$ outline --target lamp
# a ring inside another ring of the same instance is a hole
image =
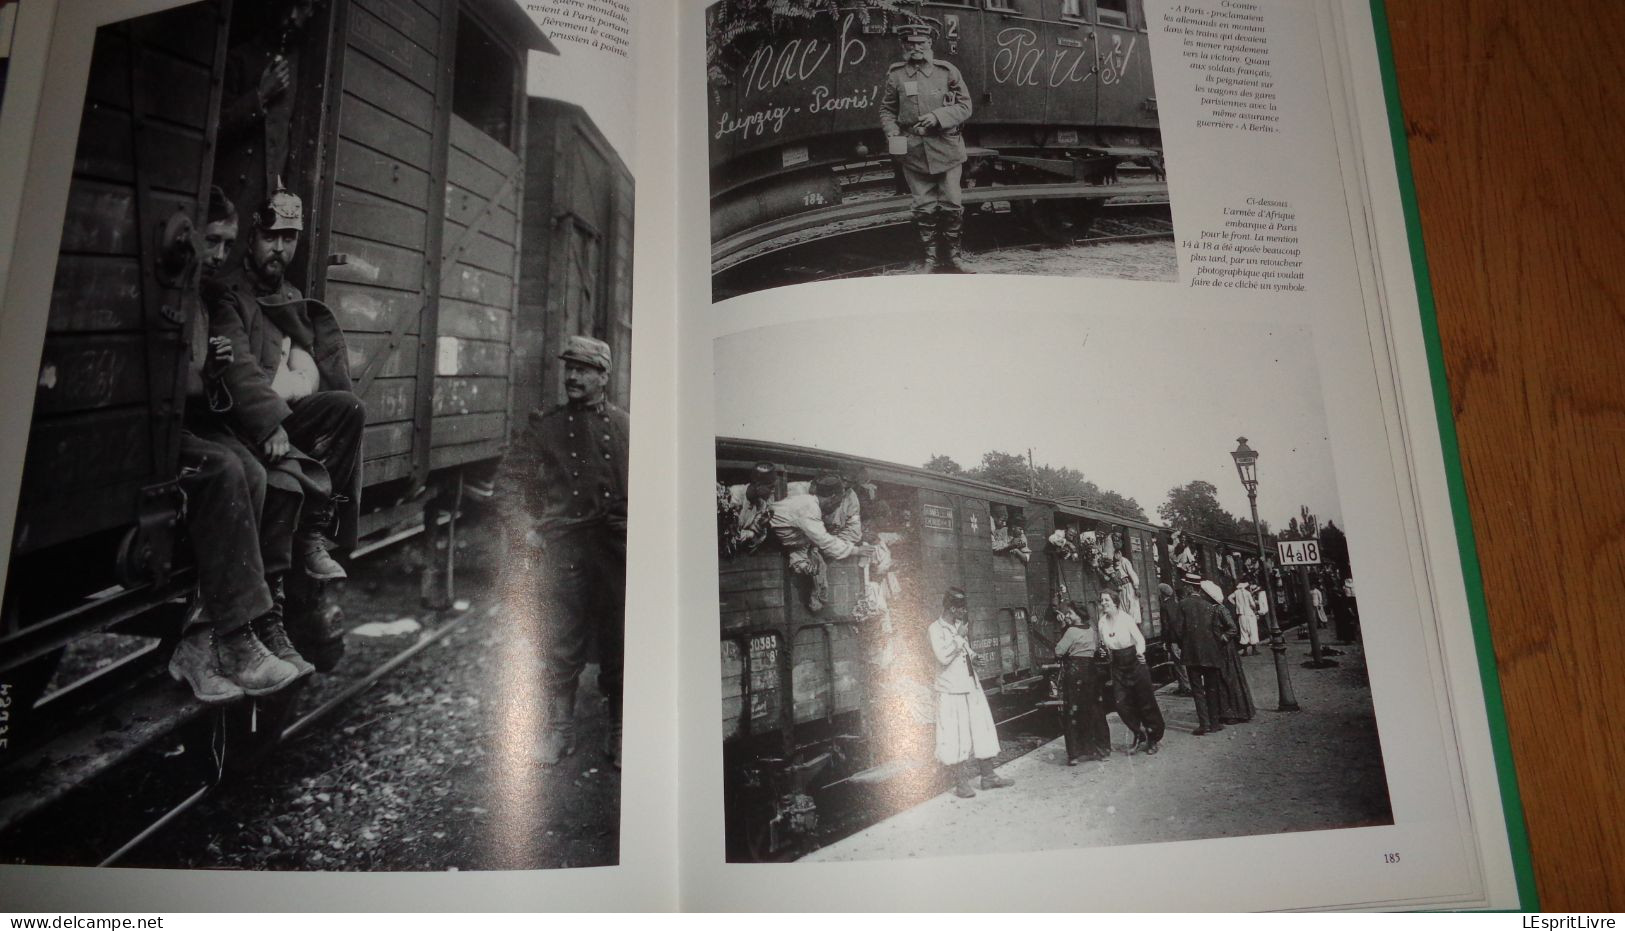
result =
[[[1278,711],[1300,711],[1293,689],[1285,655],[1287,649],[1278,622],[1278,606],[1274,595],[1271,576],[1264,563],[1265,550],[1256,501],[1258,452],[1249,447],[1245,437],[1238,437],[1238,447],[1230,453],[1236,465],[1238,475],[1248,497],[1260,560],[1260,572],[1263,577],[1270,606],[1265,616],[1273,654],[1278,688]]]

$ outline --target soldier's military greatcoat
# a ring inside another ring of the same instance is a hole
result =
[[[908,152],[897,160],[905,169],[924,174],[941,174],[966,161],[966,151],[959,128],[972,114],[970,94],[957,68],[945,60],[929,59],[923,63],[899,62],[890,65],[880,106],[880,120],[887,135],[903,134],[908,139]],[[935,114],[939,125],[922,136],[911,132],[914,125],[927,114]]]

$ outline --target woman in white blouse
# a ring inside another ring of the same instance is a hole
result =
[[[1143,747],[1147,754],[1157,754],[1165,729],[1164,720],[1156,701],[1145,657],[1146,643],[1135,619],[1121,609],[1115,594],[1110,591],[1101,591],[1099,633],[1110,654],[1110,663],[1115,703],[1120,718],[1135,737],[1129,752]]]

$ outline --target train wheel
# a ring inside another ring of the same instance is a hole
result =
[[[1027,214],[1029,221],[1036,231],[1047,241],[1058,244],[1069,244],[1087,234],[1100,210],[1100,202],[1096,200],[1071,201],[1056,199],[1031,201]]]

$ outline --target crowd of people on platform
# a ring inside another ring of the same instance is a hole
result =
[[[805,581],[806,607],[817,614],[829,602],[827,561],[860,556],[865,578],[853,617],[876,621],[873,654],[880,709],[906,709],[916,727],[935,724],[935,756],[961,799],[985,790],[1012,784],[992,769],[1000,747],[982,682],[990,657],[974,648],[968,595],[952,586],[942,596],[940,612],[926,630],[924,652],[909,639],[919,626],[893,621],[894,608],[922,619],[936,608],[915,587],[905,542],[914,537],[913,516],[904,510],[899,521],[860,465],[828,470],[811,481],[785,483],[778,465],[761,461],[744,484],[717,485],[720,549],[724,557],[752,552],[773,537],[786,552],[790,569]],[[1141,627],[1141,578],[1120,528],[1087,529],[1060,526],[1043,541],[1054,570],[1067,563],[1082,563],[1099,583],[1098,595],[1085,605],[1058,583],[1046,624],[1028,617],[1034,650],[1052,650],[1060,665],[1058,681],[1067,765],[1109,760],[1114,751],[1106,714],[1114,709],[1132,737],[1127,753],[1158,754],[1167,730],[1147,656],[1149,642]],[[1168,550],[1170,581],[1156,584],[1162,640],[1179,685],[1173,695],[1195,700],[1198,738],[1252,720],[1256,707],[1240,657],[1257,654],[1269,613],[1285,611],[1257,581],[1274,568],[1236,553],[1217,560],[1221,581],[1202,577],[1200,545],[1174,530]],[[994,505],[988,516],[991,552],[1029,565],[1034,555],[1019,511]],[[1313,600],[1311,622],[1325,620],[1323,597]],[[1328,577],[1318,579],[1311,598],[1329,587]],[[1352,600],[1352,580],[1335,595]],[[899,735],[908,728],[882,725],[876,729]]]

